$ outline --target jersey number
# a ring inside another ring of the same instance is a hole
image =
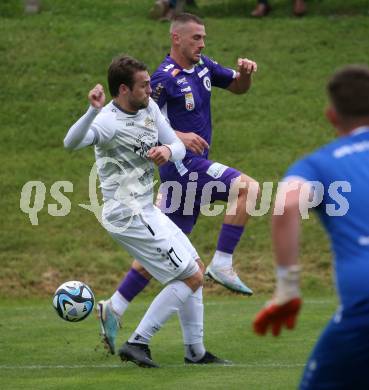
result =
[[[170,260],[177,269],[179,266],[179,264],[175,261],[182,263],[182,261],[178,256],[172,247],[168,252],[168,255]]]

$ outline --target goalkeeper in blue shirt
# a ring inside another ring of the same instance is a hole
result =
[[[264,335],[270,327],[273,334],[278,336],[282,326],[293,329],[301,303],[299,287],[298,246],[300,218],[305,215],[309,208],[314,208],[330,238],[332,248],[336,283],[340,304],[337,312],[324,330],[307,363],[300,385],[300,389],[369,389],[369,169],[369,67],[353,65],[344,68],[335,73],[329,82],[327,87],[330,103],[326,111],[327,118],[337,131],[338,139],[326,145],[298,161],[289,168],[283,180],[284,184],[277,193],[272,224],[272,232],[277,270],[277,286],[272,300],[259,312],[254,321],[254,332]]]

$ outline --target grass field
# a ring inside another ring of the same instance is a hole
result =
[[[178,320],[174,317],[153,339],[152,348],[153,358],[163,366],[157,370],[141,369],[130,363],[121,363],[118,357],[107,355],[98,341],[97,334],[98,325],[96,319],[91,317],[80,323],[68,323],[58,318],[49,301],[32,299],[0,301],[1,312],[0,323],[1,334],[7,336],[0,338],[0,388],[5,389],[120,389],[207,389],[286,390],[296,388],[307,356],[322,326],[333,312],[336,302],[330,296],[306,298],[297,330],[274,339],[257,337],[251,331],[251,320],[265,297],[255,299],[220,297],[205,298],[205,324],[206,344],[211,351],[233,361],[234,365],[225,367],[184,367],[182,346]],[[127,311],[119,339],[123,343],[133,330],[150,301],[139,299]]]
[[[78,203],[88,203],[88,175],[93,163],[92,149],[69,155],[62,147],[62,141],[68,128],[87,108],[86,93],[98,81],[105,85],[106,69],[113,55],[125,51],[147,62],[153,71],[169,48],[168,25],[149,20],[147,14],[152,0],[71,1],[43,0],[43,12],[33,16],[23,16],[21,0],[3,0],[0,5],[0,46],[1,110],[0,117],[2,140],[0,144],[1,220],[0,259],[2,267],[0,278],[0,294],[24,296],[50,294],[58,284],[67,279],[81,279],[91,284],[97,292],[110,293],[131,261],[107,235],[91,213],[79,207]],[[228,66],[234,66],[239,55],[247,56],[256,60],[259,66],[251,91],[241,98],[219,90],[213,92],[214,137],[211,158],[243,170],[261,182],[270,181],[276,184],[289,164],[300,155],[333,138],[333,132],[326,123],[322,114],[326,99],[324,89],[325,82],[334,69],[349,62],[369,63],[368,22],[368,4],[365,0],[343,1],[335,0],[309,1],[309,13],[305,19],[290,18],[290,1],[273,1],[275,12],[263,20],[253,20],[247,16],[254,4],[240,0],[198,0],[199,13],[205,16],[208,37],[205,53]],[[252,219],[235,255],[237,268],[253,289],[263,292],[271,290],[273,274],[268,215]],[[331,278],[330,258],[327,240],[313,217],[305,224],[301,257],[304,268],[304,288],[308,290],[328,290]],[[45,184],[46,198],[42,209],[38,214],[38,226],[31,225],[29,217],[19,209],[21,189],[27,181],[40,181]],[[200,219],[191,238],[205,262],[209,262],[214,250],[221,216]],[[70,213],[63,217],[52,217],[48,212],[48,205],[56,202],[49,195],[51,185],[60,179],[73,183],[73,192],[66,194],[72,203]],[[223,293],[221,289],[213,288],[218,293]]]

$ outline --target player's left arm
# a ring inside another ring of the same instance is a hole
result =
[[[253,323],[254,331],[259,334],[264,335],[270,328],[274,336],[279,336],[282,326],[293,329],[302,303],[299,285],[299,280],[300,268],[298,264],[299,241],[301,216],[299,211],[306,207],[309,197],[310,186],[307,182],[300,180],[294,180],[283,183],[286,185],[277,192],[272,220],[272,238],[275,257],[277,285],[273,297],[257,315]]]
[[[227,88],[231,92],[237,94],[242,94],[246,92],[250,88],[252,80],[252,74],[257,71],[257,63],[253,61],[246,58],[238,58],[237,65],[237,71],[236,76]]]

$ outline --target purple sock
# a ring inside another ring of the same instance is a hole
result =
[[[244,230],[244,226],[235,225],[227,224],[223,224],[218,239],[217,250],[230,254],[234,254],[233,253],[242,235]]]
[[[136,270],[131,268],[124,278],[121,282],[118,288],[119,293],[129,302],[131,302],[135,296],[141,292],[145,288],[149,281]]]

